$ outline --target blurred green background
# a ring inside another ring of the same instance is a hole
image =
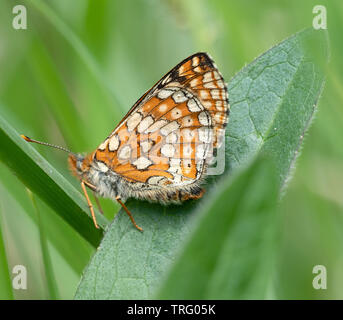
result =
[[[76,152],[91,151],[108,135],[134,102],[164,74],[181,60],[197,51],[207,51],[212,55],[227,81],[247,63],[277,43],[294,33],[312,25],[313,7],[318,4],[326,5],[331,54],[326,84],[319,106],[319,111],[306,139],[294,176],[280,205],[280,225],[279,236],[281,243],[275,270],[275,286],[271,296],[282,299],[343,298],[343,69],[343,46],[342,39],[343,3],[339,1],[287,1],[163,0],[110,1],[74,0],[26,1],[0,0],[0,113],[17,131],[38,139],[67,147]],[[94,249],[37,197],[29,193],[25,186],[0,162],[0,251],[6,252],[7,272],[5,263],[0,264],[0,298],[31,299],[72,299],[82,271],[89,261]],[[77,181],[69,174],[64,153],[37,146],[40,153],[79,189]],[[25,265],[28,271],[28,290],[13,290],[13,294],[8,294],[8,286],[13,266],[18,264]],[[325,265],[328,273],[328,290],[315,290],[312,286],[312,268],[316,265]],[[17,4],[24,4],[27,9],[27,30],[15,30],[12,26],[12,8]],[[110,201],[101,200],[108,218],[112,218],[119,208]]]

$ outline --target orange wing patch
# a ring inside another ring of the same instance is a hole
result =
[[[111,134],[97,149],[95,157],[113,171],[131,182],[139,182],[154,185],[173,186],[190,184],[200,179],[203,175],[204,171],[214,149],[219,147],[223,138],[229,111],[228,96],[226,86],[220,73],[210,57],[204,53],[198,53],[184,60],[169,72],[146,93],[139,99],[115,130]]]

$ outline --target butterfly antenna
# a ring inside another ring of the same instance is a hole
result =
[[[68,153],[75,154],[66,148],[59,146],[48,143],[35,140],[28,137],[24,135],[20,135],[24,140],[28,142],[35,143],[47,146],[58,149],[64,151]]]

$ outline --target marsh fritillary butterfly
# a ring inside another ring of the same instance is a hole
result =
[[[59,148],[69,152],[68,160],[71,171],[79,179],[92,214],[95,226],[97,227],[93,208],[87,193],[86,186],[102,197],[115,199],[120,203],[137,229],[142,230],[135,222],[131,214],[124,204],[126,199],[133,198],[166,204],[174,203],[178,204],[189,199],[200,199],[204,192],[201,185],[206,175],[206,171],[216,149],[220,147],[223,140],[229,112],[228,91],[222,76],[210,56],[205,53],[197,53],[182,61],[170,71],[137,101],[113,131],[95,151],[87,155],[75,154],[66,149],[41,142],[22,136],[26,141],[39,143]]]

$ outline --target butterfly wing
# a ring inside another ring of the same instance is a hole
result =
[[[224,136],[229,110],[227,89],[223,79],[216,66],[209,56],[205,53],[197,53],[187,58],[170,71],[139,99],[111,134],[98,148],[95,153],[96,160],[103,162],[113,171],[129,181],[144,183],[154,186],[164,185],[172,187],[191,184],[201,178],[214,149],[219,147]]]

